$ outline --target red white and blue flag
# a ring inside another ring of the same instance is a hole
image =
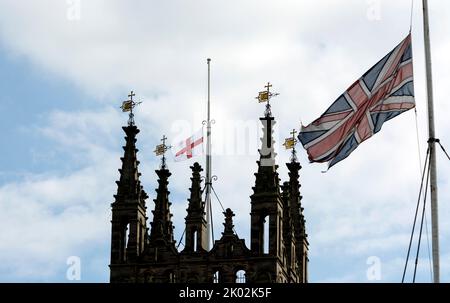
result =
[[[172,149],[174,152],[174,160],[177,162],[191,159],[195,156],[202,155],[203,153],[203,129],[200,129],[190,137],[174,145]]]
[[[367,72],[336,100],[322,116],[308,126],[302,128],[298,137],[307,151],[311,162],[328,163],[330,168],[347,157],[363,142],[381,130],[383,123],[415,107],[413,76],[413,69],[411,35],[408,35],[398,46]]]

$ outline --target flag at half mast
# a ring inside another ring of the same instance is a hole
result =
[[[347,157],[363,142],[381,130],[383,123],[415,107],[413,76],[413,69],[411,35],[408,35],[400,44],[367,72],[340,96],[321,117],[302,129],[298,137],[308,154],[310,161],[321,163],[328,162],[330,168]]]

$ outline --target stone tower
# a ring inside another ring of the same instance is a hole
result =
[[[148,197],[141,185],[139,178],[141,174],[138,171],[139,162],[136,157],[138,150],[135,145],[136,141],[136,136],[139,132],[136,126],[132,125],[123,128],[126,135],[126,144],[124,147],[124,155],[121,159],[123,168],[119,169],[120,175],[120,180],[116,182],[118,186],[117,194],[115,196],[115,201],[112,205],[112,219],[111,256],[111,264],[125,264],[128,262],[135,262],[141,255],[148,241],[146,209],[145,200]]]
[[[289,171],[289,180],[281,185],[275,160],[273,132],[275,120],[269,112],[262,118],[263,132],[255,176],[255,184],[250,200],[251,205],[250,224],[250,250],[246,245],[245,240],[238,237],[234,228],[233,218],[235,215],[231,209],[224,210],[224,228],[220,239],[216,239],[210,251],[205,250],[207,238],[204,201],[202,201],[202,167],[196,162],[191,167],[192,172],[190,192],[187,202],[187,214],[185,218],[184,246],[180,252],[174,238],[174,228],[172,222],[170,195],[168,187],[171,174],[164,164],[157,172],[158,180],[150,231],[148,233],[145,200],[147,196],[139,181],[136,141],[136,135],[140,132],[134,125],[123,128],[126,134],[125,154],[123,158],[115,201],[112,205],[112,231],[110,277],[110,282],[176,282],[199,283],[211,282],[224,283],[242,282],[251,283],[307,283],[308,244],[300,192],[299,173],[301,166],[294,160],[287,164]]]

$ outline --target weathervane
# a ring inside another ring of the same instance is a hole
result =
[[[133,126],[134,124],[134,116],[133,109],[138,105],[142,103],[143,102],[137,102],[133,100],[133,98],[135,95],[133,91],[131,91],[131,92],[128,96],[130,99],[126,101],[123,101],[121,108],[123,112],[130,112],[129,115],[128,124],[129,126]]]
[[[278,93],[272,93],[270,90],[271,86],[272,88],[272,83],[271,85],[269,81],[268,83],[265,87],[266,89],[265,91],[261,91],[256,99],[261,103],[267,102],[266,107],[265,113],[264,113],[266,117],[270,117],[272,115],[271,110],[270,99],[279,95]]]
[[[297,133],[297,132],[294,128],[293,130],[290,134],[293,136],[285,139],[285,143],[282,145],[285,146],[286,150],[292,149],[291,161],[294,162],[298,161],[297,160],[296,151],[295,147],[298,141],[297,140],[295,136]]]
[[[157,145],[154,152],[155,152],[156,156],[162,156],[161,161],[161,169],[165,169],[167,167],[166,164],[166,159],[165,155],[166,151],[172,148],[172,146],[167,146],[166,143],[167,138],[164,134],[163,137],[161,140],[163,143],[159,145]]]

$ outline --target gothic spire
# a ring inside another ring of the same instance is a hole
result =
[[[133,203],[137,202],[145,207],[145,199],[148,197],[141,185],[139,178],[141,175],[138,171],[139,162],[137,159],[137,154],[138,150],[135,145],[136,141],[136,135],[141,131],[134,125],[130,125],[126,127],[122,127],[126,135],[125,139],[127,144],[123,147],[124,151],[124,155],[121,159],[123,168],[119,169],[120,175],[120,180],[115,182],[118,186],[118,190],[115,196],[115,203]]]
[[[301,204],[302,197],[300,194],[299,171],[302,165],[293,159],[287,166],[289,170],[289,184],[290,186],[289,195],[291,219],[294,227],[294,234],[296,246],[295,245],[297,263],[298,265],[298,273],[300,281],[307,282],[307,269],[308,256],[307,258],[308,243],[306,229],[306,222],[304,218],[302,205]]]
[[[202,201],[201,177],[200,174],[203,170],[197,161],[192,167],[191,165],[192,172],[190,192],[190,196],[187,211],[187,215],[185,219],[186,226],[185,231],[185,252],[194,252],[205,251],[207,247],[208,236],[207,231],[207,223],[205,219],[204,203]]]
[[[170,209],[171,203],[169,202],[168,179],[171,175],[170,171],[166,168],[162,168],[155,171],[159,178],[158,181],[159,186],[156,190],[158,196],[154,199],[155,207],[153,211],[153,220],[151,223],[150,241],[164,240],[170,243],[174,243],[173,233],[172,214],[170,213]]]
[[[145,239],[141,236],[144,232],[146,228],[146,212],[145,199],[148,197],[141,185],[140,178],[140,174],[138,170],[139,162],[137,159],[136,136],[140,130],[134,125],[129,125],[123,128],[126,135],[125,139],[126,143],[124,147],[124,156],[121,158],[122,166],[119,170],[120,174],[120,179],[116,182],[118,186],[117,192],[114,203],[112,203],[112,211],[111,252],[111,265],[127,262],[133,262],[143,252],[145,244]]]
[[[284,219],[283,227],[283,231],[285,235],[284,237],[286,241],[292,232],[291,226],[292,222],[292,218],[290,208],[291,203],[290,198],[290,183],[285,181],[281,187],[282,191],[283,211],[283,221]]]
[[[295,243],[294,230],[293,220],[292,220],[290,204],[291,204],[290,199],[290,182],[284,182],[282,186],[283,215],[283,238],[285,246],[286,260],[286,265],[289,270],[294,269],[294,271],[296,267],[295,265],[297,261],[293,259],[293,243]]]
[[[294,223],[295,229],[295,235],[297,239],[304,233],[304,222],[300,219],[303,217],[301,203],[302,197],[300,194],[300,188],[301,186],[299,182],[299,172],[301,168],[300,163],[293,160],[289,163],[286,164],[289,170],[289,180],[290,188],[289,192],[290,198],[290,207],[291,217]]]
[[[193,166],[189,167],[192,169],[192,175],[191,180],[192,184],[190,190],[190,197],[188,200],[189,202],[187,211],[190,218],[197,217],[204,218],[204,209],[202,201],[201,178],[200,174],[203,170],[201,166],[196,162]]]
[[[255,185],[253,188],[255,194],[265,192],[280,193],[279,184],[280,180],[277,173],[278,165],[275,164],[275,159],[276,155],[274,148],[275,142],[273,138],[273,128],[275,124],[274,118],[270,116],[265,117],[260,119],[263,125],[263,135],[261,139],[261,149],[258,150],[260,155],[260,159],[261,160],[257,161],[258,167],[258,172],[254,174],[256,178]]]

